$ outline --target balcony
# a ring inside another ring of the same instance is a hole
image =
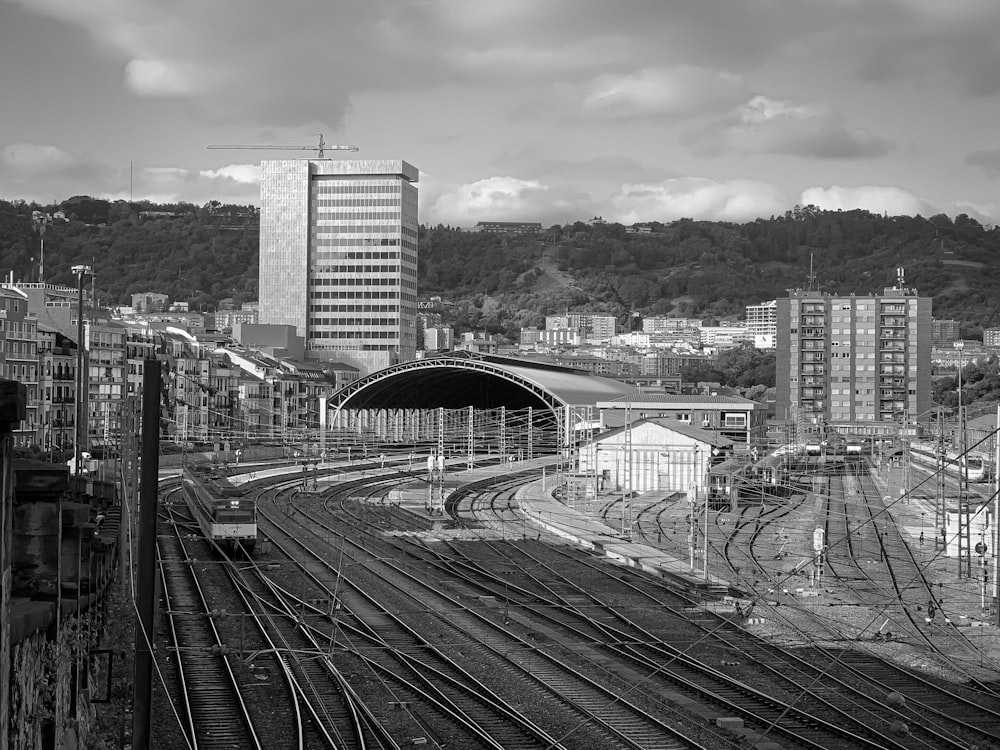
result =
[[[823,365],[807,364],[802,366],[800,371],[803,376],[811,375],[814,376],[825,376],[825,368]]]
[[[800,338],[813,339],[823,339],[826,335],[826,330],[824,327],[802,326],[799,330]]]

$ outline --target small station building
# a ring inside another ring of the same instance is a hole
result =
[[[709,467],[732,454],[733,442],[712,432],[688,425],[675,419],[656,419],[643,419],[601,433],[579,447],[579,472],[595,476],[599,489],[639,493],[654,491],[687,493],[692,496],[704,492]]]

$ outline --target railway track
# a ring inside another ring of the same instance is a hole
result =
[[[224,642],[215,626],[210,606],[182,537],[186,525],[168,509],[169,527],[172,533],[160,536],[157,542],[164,596],[180,686],[174,694],[182,711],[181,724],[190,747],[208,750],[212,748],[263,748],[228,658],[223,652]]]
[[[594,738],[601,747],[692,747],[691,742],[677,737],[677,732],[628,702],[620,700],[613,691],[505,628],[464,603],[469,598],[461,592],[452,592],[452,584],[430,583],[426,574],[417,577],[411,572],[412,562],[402,565],[384,558],[369,564],[382,586],[393,585],[400,607],[417,608],[424,611],[450,613],[443,625],[449,641],[467,655],[478,652],[483,660],[491,665],[491,680],[515,687],[513,695],[525,696],[520,701],[538,702],[566,715],[564,723],[587,730],[574,732],[570,746],[593,746]],[[350,607],[352,615],[366,622],[372,619],[387,632],[386,612],[370,612],[355,604]],[[431,647],[422,640],[391,644],[395,650],[417,648],[425,660]],[[366,553],[348,541],[351,560]],[[504,742],[504,746],[538,747],[537,737],[527,744]],[[417,548],[409,552],[410,559],[416,554],[425,557],[427,551]],[[488,694],[493,691],[481,685],[479,691]],[[397,546],[392,555],[399,558],[401,551]],[[557,740],[557,733],[547,744]],[[352,588],[355,599],[359,592]]]
[[[304,711],[330,715],[329,747],[393,747],[403,738],[423,737],[432,744],[468,747],[665,747],[730,746],[734,735],[676,732],[673,726],[696,727],[706,716],[677,708],[680,703],[710,706],[709,714],[742,716],[752,737],[772,737],[786,747],[965,747],[995,743],[994,708],[982,697],[982,721],[962,729],[966,706],[929,683],[921,687],[905,670],[880,672],[873,660],[843,649],[779,649],[764,643],[658,581],[549,545],[540,534],[529,540],[515,492],[528,475],[498,476],[451,496],[447,516],[457,528],[469,520],[471,545],[461,542],[427,542],[423,535],[442,525],[386,504],[387,491],[412,471],[379,478],[373,465],[364,476],[344,476],[311,495],[288,490],[264,500],[266,533],[274,543],[271,562],[286,570],[242,571],[240,583],[272,643],[256,650],[257,660],[298,652],[308,665],[284,664]],[[768,536],[791,507],[774,505],[773,511],[749,510],[723,532],[737,570],[753,571],[753,546],[736,542],[737,535]],[[680,622],[665,639],[642,614],[655,610]],[[639,516],[657,522],[638,525],[639,534],[663,533],[659,507]],[[752,663],[769,664],[768,677],[734,678]],[[394,723],[381,740],[375,728],[393,712],[408,719]],[[740,667],[708,663],[717,654],[739,654]],[[354,708],[337,709],[331,695],[353,693]],[[358,676],[381,685],[381,699],[368,689],[355,690]],[[364,741],[342,730],[353,721],[368,726]],[[756,681],[775,683],[779,699],[749,687]],[[889,691],[908,696],[904,707],[885,706]],[[584,578],[603,568],[595,586],[578,584],[576,570]],[[761,565],[759,580],[769,587],[776,583]],[[645,604],[624,606],[625,592]],[[498,568],[483,564],[484,547]],[[293,630],[276,629],[271,621],[295,625]],[[899,722],[910,729],[910,735],[897,734]]]

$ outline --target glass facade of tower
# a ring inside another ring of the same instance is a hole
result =
[[[416,357],[417,212],[417,169],[400,160],[288,160],[262,162],[260,269],[260,322],[293,325],[305,339],[307,357],[318,359],[334,359],[358,366],[365,373]]]
[[[802,292],[777,300],[778,336],[776,386],[776,408],[778,416],[799,423],[808,430],[818,427],[833,427],[860,434],[875,434],[885,431],[875,425],[894,425],[916,417],[930,408],[931,299],[904,288],[890,288],[879,297],[841,296]]]

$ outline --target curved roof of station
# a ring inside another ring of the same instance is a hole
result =
[[[581,370],[535,361],[466,352],[451,352],[397,365],[375,372],[341,389],[329,401],[331,409],[392,409],[465,408],[488,409],[505,407],[509,409],[540,408],[555,408],[567,405],[584,406],[637,394],[635,387]]]

